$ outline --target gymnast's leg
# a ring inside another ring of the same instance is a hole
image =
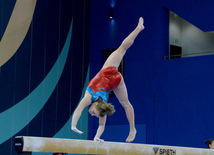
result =
[[[117,88],[116,88],[113,90],[116,96],[123,107],[124,107],[128,121],[130,126],[130,130],[128,138],[127,137],[126,142],[132,142],[134,140],[136,133],[135,125],[134,110],[131,104],[128,99],[128,95],[125,83],[123,78],[122,78],[120,83]]]
[[[128,95],[126,86],[123,78],[122,77],[120,84],[113,90],[116,96],[123,107],[124,107],[128,121],[130,126],[130,130],[128,138],[127,137],[126,142],[132,142],[135,138],[136,132],[135,125],[134,110],[131,104],[128,99]],[[132,32],[128,37],[124,39],[124,40],[118,49],[111,54],[103,66],[103,68],[109,67],[111,66],[118,67],[120,63],[128,48],[133,44],[135,39],[140,32],[144,29],[144,25],[143,24],[144,22],[142,17],[140,17],[139,20],[137,27]]]
[[[142,17],[140,17],[139,20],[137,27],[132,32],[129,36],[125,38],[119,48],[112,53],[108,58],[104,64],[102,68],[110,67],[110,66],[114,67],[118,67],[119,66],[121,61],[127,50],[134,42],[135,39],[140,32],[144,29],[144,25],[143,24],[144,22]]]

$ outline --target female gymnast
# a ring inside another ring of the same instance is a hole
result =
[[[106,120],[106,114],[111,115],[115,112],[114,106],[109,103],[107,104],[109,92],[113,90],[117,98],[125,110],[126,115],[129,123],[130,129],[129,135],[125,142],[132,142],[135,138],[136,133],[134,117],[134,110],[130,102],[129,103],[128,95],[126,87],[124,80],[122,76],[118,71],[118,67],[121,61],[127,50],[133,43],[138,34],[144,29],[144,24],[143,26],[144,21],[142,17],[140,17],[137,27],[125,38],[119,48],[112,53],[108,58],[104,64],[102,68],[97,74],[89,83],[84,96],[80,103],[76,109],[73,114],[71,126],[72,131],[80,134],[84,133],[76,128],[77,123],[85,107],[91,105],[88,111],[91,115],[99,118],[99,126],[97,130],[96,134],[93,141],[99,141],[100,144],[104,142],[100,137],[104,131]]]
[[[214,149],[214,139],[210,139],[209,141],[208,139],[205,143],[209,149]]]

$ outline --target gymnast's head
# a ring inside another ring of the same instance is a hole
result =
[[[209,141],[208,139],[205,143],[209,149],[214,149],[214,139],[210,139]]]
[[[92,103],[91,107],[88,109],[90,110],[88,110],[91,115],[91,116],[102,117],[104,117],[108,112],[109,117],[110,116],[115,112],[114,106],[112,104],[104,102],[101,97],[98,97],[98,99]]]

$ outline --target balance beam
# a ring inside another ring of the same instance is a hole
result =
[[[108,155],[112,154],[135,155],[212,155],[214,154],[214,150],[208,149],[193,148],[183,147],[165,146],[161,145],[153,145],[143,144],[129,143],[109,142],[105,142],[101,145],[97,142],[90,140],[65,139],[53,138],[36,137],[22,136],[19,136],[15,137],[15,150],[16,150],[18,154],[26,154],[30,152],[58,152],[63,153],[86,154],[108,154]]]

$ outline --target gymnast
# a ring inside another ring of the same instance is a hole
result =
[[[76,128],[77,123],[85,107],[91,105],[88,111],[91,115],[99,118],[99,126],[97,130],[96,134],[93,141],[98,141],[102,144],[105,140],[100,139],[105,127],[106,119],[106,114],[111,115],[115,112],[114,106],[108,102],[108,98],[109,92],[113,90],[114,93],[121,104],[124,108],[129,123],[130,129],[128,137],[125,142],[132,142],[135,138],[137,132],[135,126],[134,110],[133,107],[129,101],[128,96],[127,89],[124,80],[122,76],[118,71],[118,67],[120,63],[128,48],[133,44],[135,39],[140,32],[144,29],[144,24],[143,26],[144,21],[142,17],[140,17],[137,27],[125,38],[119,48],[112,53],[108,58],[104,64],[102,68],[97,74],[89,83],[84,96],[80,103],[74,112],[72,118],[71,129],[75,132],[79,134],[83,134],[84,133]]]
[[[209,141],[208,139],[205,143],[209,149],[214,149],[214,139],[210,139]]]

